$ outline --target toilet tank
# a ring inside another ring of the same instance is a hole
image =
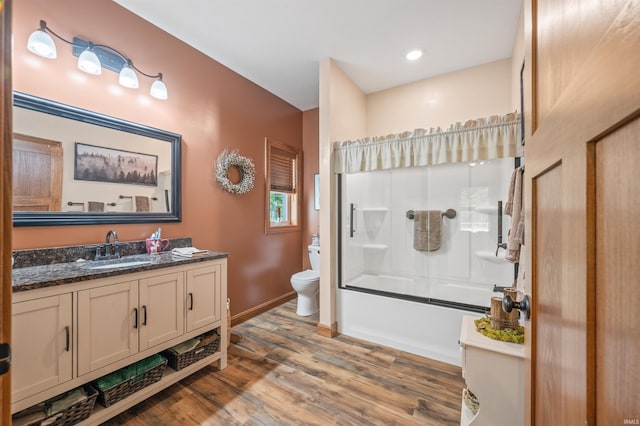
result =
[[[309,257],[312,270],[319,270],[320,268],[320,246],[314,245],[309,245],[308,248]]]

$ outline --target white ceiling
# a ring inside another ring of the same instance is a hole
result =
[[[332,57],[343,71],[367,94],[441,74],[510,57],[514,41],[521,4],[521,0],[188,0],[178,2],[174,0],[113,0],[119,4],[293,105],[303,111],[318,106],[319,62],[326,57]],[[424,49],[425,53],[416,63],[405,60],[406,51],[416,47]]]

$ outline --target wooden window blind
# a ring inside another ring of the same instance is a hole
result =
[[[286,146],[278,147],[271,144],[270,149],[270,189],[273,191],[288,193],[296,193],[296,169],[297,153],[292,150],[288,150]]]

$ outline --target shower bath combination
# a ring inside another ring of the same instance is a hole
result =
[[[509,179],[514,168],[514,157],[483,161],[482,164],[462,163],[341,175],[341,217],[347,220],[340,227],[341,231],[340,287],[409,300],[479,312],[484,312],[489,308],[497,283],[501,286],[512,283],[514,272],[513,263],[490,261],[476,253],[494,252],[497,234],[500,249],[505,226],[510,219],[502,217],[502,200],[508,192]],[[416,244],[416,219],[433,212],[431,225],[427,224],[419,235],[432,242],[437,231],[438,244],[426,248]]]

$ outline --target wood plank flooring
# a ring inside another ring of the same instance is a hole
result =
[[[221,372],[209,366],[110,420],[105,425],[316,425],[458,425],[460,420],[461,392],[464,385],[460,368],[397,350],[341,335],[331,340],[316,333],[317,316],[299,317],[294,313],[297,301],[293,300],[233,328],[233,332],[242,335],[242,340],[229,348],[228,367]]]

